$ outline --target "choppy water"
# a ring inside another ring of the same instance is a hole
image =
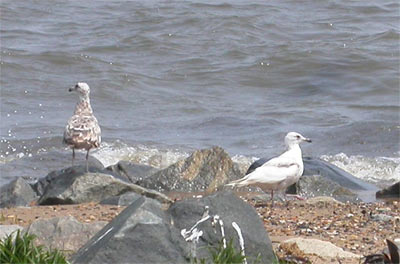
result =
[[[400,5],[398,1],[386,0],[349,1],[345,0],[319,1],[275,1],[235,1],[227,2],[203,1],[1,1],[1,62],[1,110],[0,185],[14,176],[44,177],[48,171],[69,165],[71,153],[60,143],[66,121],[72,113],[77,98],[66,91],[78,81],[85,81],[92,87],[91,98],[95,114],[101,124],[105,145],[93,155],[106,165],[124,159],[164,167],[196,149],[219,145],[224,148],[242,164],[248,164],[256,157],[267,157],[282,152],[284,135],[289,131],[297,131],[313,139],[314,143],[303,147],[305,155],[324,158],[360,177],[375,182],[392,182],[400,179],[399,139],[400,119],[399,115]]]

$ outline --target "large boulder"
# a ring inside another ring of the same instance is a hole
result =
[[[338,167],[330,163],[325,161],[318,158],[307,157],[303,157],[304,165],[304,171],[303,175],[308,176],[320,175],[338,184],[351,190],[360,191],[370,191],[372,192],[378,189],[375,185],[371,184],[360,179]]]
[[[140,180],[147,178],[152,175],[159,171],[159,169],[149,166],[141,164],[138,164],[126,161],[120,161],[116,164],[110,166],[106,168],[106,174],[111,171],[112,172],[119,175],[123,178],[126,178],[129,182],[133,183],[137,183]]]
[[[225,236],[227,241],[232,240],[237,250],[240,251],[240,245],[237,231],[233,227],[232,223],[235,222],[239,227],[243,236],[245,252],[248,260],[254,260],[259,258],[260,263],[272,263],[274,256],[270,239],[259,216],[252,206],[244,202],[238,197],[231,192],[218,192],[214,194],[200,199],[191,199],[179,201],[173,204],[168,211],[172,218],[176,228],[180,230],[186,229],[188,230],[193,226],[204,216],[206,207],[210,216],[216,216],[223,221],[223,225]],[[222,238],[220,225],[213,225],[212,221],[205,221],[197,226],[198,230],[203,232],[196,247],[196,256],[200,259],[210,259],[210,247],[217,247]]]
[[[159,200],[159,201],[168,203],[172,201],[165,195],[153,190],[149,190],[137,185],[128,183],[111,175],[100,173],[90,173],[72,172],[68,170],[63,173],[57,174],[57,177],[50,177],[47,181],[46,186],[38,202],[41,205],[66,204],[76,204],[88,202],[99,202],[107,198],[120,195],[126,192],[135,192],[139,194]]]
[[[176,191],[189,192],[202,191],[211,192],[216,190],[220,186],[232,180],[240,177],[240,172],[227,153],[221,147],[212,147],[214,148],[200,150],[193,152],[188,158],[179,161],[145,179],[139,181],[138,184],[147,188],[154,189],[160,191]]]
[[[0,187],[0,208],[9,207],[24,206],[28,206],[39,197],[37,195],[29,184],[22,178],[18,177],[9,183]]]
[[[39,219],[33,222],[26,230],[29,233],[37,236],[36,243],[49,247],[72,253],[75,252],[85,244],[88,240],[105,226],[108,222],[100,221],[89,223],[82,223],[78,221],[72,216],[65,216],[63,217],[58,217],[47,219]]]
[[[179,231],[170,225],[170,219],[163,210],[160,203],[151,199],[141,197],[124,210],[97,234],[83,247],[76,254],[73,259],[73,263],[176,263],[186,263],[185,259],[182,255],[181,249],[184,245],[184,241],[180,237]]]
[[[271,263],[274,258],[271,244],[262,222],[254,209],[230,192],[224,193],[217,193],[203,198],[180,201],[172,205],[167,211],[163,211],[160,203],[152,199],[141,197],[135,201],[123,211],[81,248],[73,258],[73,263],[188,263],[194,257],[211,261],[210,249],[219,244],[222,239],[221,226],[219,220],[223,223],[226,241],[232,240],[236,248],[240,250],[238,234],[231,224],[235,222],[239,227],[244,240],[245,253],[250,264],[258,257],[261,263]],[[193,226],[204,217],[208,218],[197,225],[197,230],[203,232],[199,234],[197,243],[185,239]],[[213,225],[213,219],[217,220],[217,224]]]
[[[134,192],[129,192],[122,194],[123,195],[114,196],[107,198],[101,201],[100,204],[108,205],[127,206],[129,205],[140,198],[141,196],[141,195]]]
[[[307,197],[325,196],[329,196],[339,201],[344,202],[348,201],[351,202],[356,202],[360,200],[356,193],[347,188],[342,186],[335,182],[331,181],[331,180],[320,175],[301,177],[297,184],[298,193],[302,196]]]
[[[366,202],[370,202],[374,200],[374,194],[378,189],[377,187],[369,183],[363,181],[347,172],[332,164],[317,158],[307,157],[303,157],[304,168],[304,172],[299,184],[300,186],[293,185],[287,188],[286,193],[302,193],[311,196],[326,195],[335,197],[343,201],[345,200],[354,201],[355,198]],[[270,159],[267,158],[263,158],[254,162],[249,168],[246,174],[250,173]],[[301,182],[303,182],[304,190],[301,189]],[[307,177],[312,177],[308,179]]]
[[[40,179],[33,184],[32,183],[32,187],[39,196],[43,195],[48,185],[53,182],[60,178],[73,178],[77,176],[77,175],[81,175],[87,173],[86,171],[86,167],[81,165],[79,166],[69,167],[64,169],[51,171],[50,173],[49,173],[44,177]],[[95,167],[90,167],[89,170],[90,173],[103,173],[104,169],[105,168]],[[113,174],[111,171],[103,174],[108,174],[112,175],[116,178],[118,178],[122,180],[127,180],[123,178],[122,178],[118,175]]]
[[[398,182],[388,187],[383,189],[376,192],[376,198],[379,199],[395,199],[399,200],[400,198],[400,182]]]

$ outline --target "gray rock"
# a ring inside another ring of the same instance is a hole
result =
[[[398,182],[384,189],[380,190],[377,192],[376,193],[376,198],[379,199],[400,199],[400,182]]]
[[[374,200],[374,195],[378,188],[371,184],[363,181],[334,165],[317,158],[303,157],[304,167],[304,172],[301,180],[310,176],[321,176],[320,179],[327,183],[331,182],[336,186],[335,190],[331,191],[330,190],[329,184],[326,184],[327,189],[322,190],[320,187],[320,193],[315,193],[315,195],[325,195],[332,196],[334,191],[336,191],[337,196],[342,190],[346,196],[351,193],[356,194],[358,198],[366,202],[370,202]],[[246,173],[247,174],[251,172],[269,160],[268,158],[263,158],[256,161],[251,165]],[[296,187],[296,185],[291,185],[286,191],[286,193],[298,193],[299,191]],[[345,189],[338,190],[338,185]],[[307,180],[308,184],[313,180]],[[316,190],[319,188],[314,188],[312,189]],[[344,196],[344,200],[348,199]]]
[[[305,157],[303,159],[304,163],[304,167],[305,167],[303,175],[308,176],[320,175],[331,180],[331,181],[335,182],[341,186],[345,187],[351,190],[360,191],[376,191],[378,188],[374,185],[366,182],[356,177],[349,173],[330,163],[317,158]]]
[[[160,171],[149,177],[138,182],[138,184],[147,188],[154,189],[160,191],[179,191],[186,192],[203,191],[210,192],[214,191],[220,186],[232,180],[240,177],[240,172],[236,165],[232,161],[228,154],[221,147],[212,147],[214,148],[195,151],[194,153],[187,158],[179,161],[165,169]]]
[[[133,192],[129,192],[118,196],[115,196],[107,198],[101,201],[100,204],[113,205],[123,206],[127,206],[129,205],[141,197],[142,196],[138,194]]]
[[[253,207],[243,201],[231,192],[218,192],[214,194],[200,199],[190,199],[177,202],[172,205],[168,211],[171,214],[175,227],[180,230],[185,229],[190,229],[197,221],[201,219],[204,213],[205,206],[209,207],[209,215],[218,215],[223,222],[226,240],[228,241],[232,239],[237,250],[240,250],[239,244],[238,235],[232,226],[232,222],[236,222],[242,231],[245,247],[245,253],[248,259],[251,263],[259,257],[260,263],[272,263],[274,256],[270,239],[259,216]],[[197,228],[203,232],[197,247],[196,255],[199,259],[203,258],[210,259],[209,247],[218,245],[222,238],[219,226],[214,228],[210,220],[199,224]]]
[[[375,221],[386,222],[390,222],[393,218],[392,216],[384,214],[371,214],[371,219]]]
[[[22,178],[18,176],[18,178],[5,185],[0,188],[0,208],[9,207],[24,206],[28,206],[32,202],[39,198],[38,197],[30,185]]]
[[[219,215],[225,226],[226,240],[234,240],[234,245],[238,247],[238,236],[231,225],[234,220],[242,230],[247,258],[250,264],[259,253],[261,263],[271,263],[274,257],[271,244],[262,222],[255,210],[232,193],[219,193],[200,199],[194,199],[177,202],[171,206],[169,210],[163,212],[161,203],[154,200],[142,197],[138,199],[124,210],[80,249],[73,258],[73,263],[188,263],[193,255],[193,243],[185,241],[181,233],[183,228],[189,230],[197,221],[201,219],[204,213],[205,206],[209,206],[209,214]],[[222,239],[220,229],[213,227],[210,219],[198,225],[198,229],[204,232],[195,250],[196,256],[200,258],[210,258],[209,248],[219,243]]]
[[[182,256],[181,248],[179,245],[184,246],[178,230],[171,226],[169,218],[161,208],[161,204],[154,200],[141,197],[124,210],[97,234],[82,248],[77,253],[73,259],[73,263],[188,263]]]
[[[301,177],[297,184],[298,193],[305,197],[326,196],[330,196],[339,201],[344,202],[348,201],[353,202],[359,201],[357,194],[333,181],[329,179],[319,175],[312,176]]]
[[[310,198],[306,200],[306,204],[326,207],[334,205],[343,205],[345,204],[331,197],[323,196],[315,196],[317,197]]]
[[[120,195],[126,192],[135,192],[139,194],[159,200],[159,201],[168,203],[172,201],[165,195],[153,190],[149,190],[137,185],[128,183],[116,178],[111,175],[99,173],[86,173],[82,174],[78,172],[76,173],[67,172],[51,178],[43,192],[43,194],[38,201],[40,205],[67,204],[76,204],[88,202],[99,202],[107,198]]]
[[[1,240],[6,237],[13,233],[13,235],[16,234],[12,232],[14,232],[18,230],[23,230],[23,227],[18,225],[0,225],[0,240]]]
[[[101,221],[90,223],[81,223],[71,216],[65,216],[63,217],[58,217],[47,219],[40,219],[35,221],[28,227],[26,231],[37,236],[36,243],[46,246],[50,248],[55,248],[64,251],[71,252],[75,252],[80,248],[93,236],[105,226],[108,222]]]
[[[125,178],[130,182],[135,184],[140,180],[147,178],[152,175],[159,171],[159,169],[150,166],[139,164],[133,163],[126,161],[120,161],[116,164],[110,166],[106,168],[106,175],[110,171],[121,176],[121,177]]]
[[[51,172],[45,177],[40,179],[32,185],[32,187],[39,196],[43,195],[44,192],[48,185],[56,180],[60,178],[74,178],[79,175],[85,174],[86,172],[86,167],[82,165],[81,166],[77,166],[65,168],[66,169],[56,170]],[[95,167],[91,166],[93,167],[89,167],[89,172],[94,173],[101,173],[105,170],[104,169],[100,167]],[[113,176],[117,178],[121,177],[119,175],[115,175],[111,172],[107,173],[104,174],[109,174]],[[121,178],[119,179],[123,180],[127,179]]]

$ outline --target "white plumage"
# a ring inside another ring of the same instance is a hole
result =
[[[101,142],[101,130],[99,126],[96,118],[93,114],[89,98],[90,90],[89,86],[85,83],[80,82],[73,87],[69,89],[69,92],[74,91],[78,92],[79,100],[75,108],[74,115],[69,119],[65,129],[64,134],[63,142],[72,148],[72,166],[73,166],[75,155],[75,149],[84,149],[87,151],[86,158],[86,171],[88,171],[88,158],[90,149],[99,147]]]
[[[259,187],[264,191],[271,191],[271,199],[273,199],[273,191],[279,191],[286,190],[287,187],[297,182],[302,175],[304,170],[304,167],[302,159],[302,152],[299,145],[302,141],[311,142],[311,140],[295,132],[289,132],[284,139],[288,150],[279,156],[268,161],[261,166],[257,168],[252,172],[240,179],[231,182],[226,186],[241,187],[250,185]]]

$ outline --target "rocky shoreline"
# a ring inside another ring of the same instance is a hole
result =
[[[193,253],[206,258],[208,253],[199,249],[211,245],[216,245],[222,234],[237,239],[237,228],[232,228],[235,221],[244,236],[246,252],[250,259],[260,253],[264,262],[272,261],[274,253],[283,258],[289,256],[306,259],[312,263],[360,263],[363,256],[382,252],[386,247],[386,239],[397,242],[400,238],[400,211],[398,183],[378,194],[391,199],[385,202],[362,202],[366,199],[373,200],[378,189],[372,185],[364,182],[330,164],[317,159],[305,158],[305,172],[298,185],[288,189],[288,193],[297,193],[309,198],[304,201],[277,202],[274,208],[258,191],[251,188],[244,188],[235,193],[222,186],[227,182],[241,177],[243,173],[222,148],[214,148],[196,151],[190,156],[162,170],[147,166],[122,162],[107,168],[98,166],[90,168],[90,173],[85,173],[81,166],[52,172],[32,185],[20,178],[0,188],[0,234],[8,233],[15,228],[22,228],[37,235],[40,242],[65,251],[74,263],[97,263],[105,253],[108,257],[116,249],[111,246],[121,243],[121,237],[137,238],[140,233],[144,238],[136,243],[141,245],[161,243],[160,250],[152,251],[145,247],[138,248],[136,253],[129,248],[123,249],[135,256],[130,259],[120,252],[115,257],[115,262],[168,262],[168,257],[182,263],[189,261]],[[198,234],[192,230],[185,238],[183,229],[187,231],[198,221],[207,216],[209,217],[198,225]],[[323,250],[311,251],[302,248],[302,244],[311,245],[314,249],[332,247],[324,257]],[[256,167],[260,162],[255,162],[249,169]],[[337,250],[336,256],[328,255]]]

